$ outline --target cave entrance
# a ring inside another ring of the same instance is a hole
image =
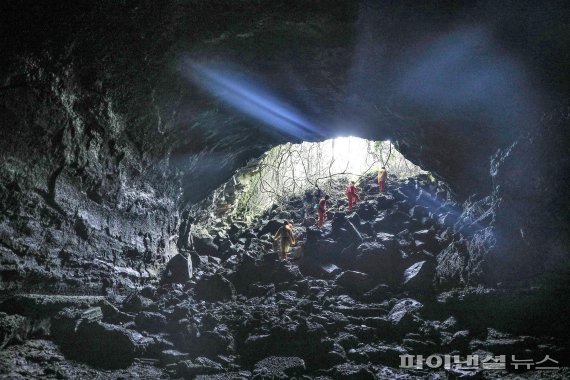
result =
[[[320,189],[325,193],[338,197],[343,195],[348,181],[353,180],[358,184],[365,176],[375,176],[380,166],[385,166],[392,177],[403,178],[427,173],[406,159],[391,141],[374,141],[350,136],[331,139],[320,142],[304,142],[296,144],[288,143],[274,147],[236,172],[229,181],[214,191],[206,200],[194,207],[199,212],[198,219],[205,224],[221,224],[235,220],[249,222],[269,209],[303,196],[307,192],[311,192]]]

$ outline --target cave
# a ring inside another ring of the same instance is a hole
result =
[[[193,0],[83,2],[7,0],[0,4],[0,285],[0,373],[2,378],[349,379],[569,378],[569,173],[570,6],[563,1],[436,1],[432,2]],[[289,228],[296,242],[285,261],[278,245]],[[349,206],[345,192],[350,181],[355,181],[359,200]],[[377,172],[385,165],[389,179],[380,185]],[[320,225],[321,199],[329,195]],[[360,167],[348,165],[361,156]]]

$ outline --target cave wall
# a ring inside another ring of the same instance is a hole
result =
[[[467,270],[475,282],[499,256],[507,266],[521,246],[533,260],[521,260],[528,269],[537,258],[560,255],[540,244],[552,231],[533,233],[540,226],[547,226],[558,234],[551,245],[559,244],[563,228],[549,219],[569,191],[559,184],[567,166],[567,118],[559,116],[555,127],[544,128],[543,115],[558,107],[568,88],[567,10],[562,1],[530,6],[516,1],[480,3],[441,1],[428,4],[382,4],[344,1],[314,2],[142,1],[62,2],[6,1],[1,4],[0,135],[1,274],[3,286],[73,286],[93,280],[92,289],[110,286],[107,273],[120,273],[119,282],[127,285],[142,281],[175,252],[180,210],[199,201],[253,157],[282,142],[296,141],[237,111],[184,77],[181,63],[189,57],[205,64],[224,62],[235,64],[252,77],[269,84],[279,97],[320,125],[314,141],[348,133],[375,140],[391,138],[406,157],[447,182],[459,199],[469,200],[464,226],[471,226],[467,254],[450,248],[449,255],[465,255],[463,260],[445,260],[440,272],[444,283],[447,274]],[[540,172],[542,180],[532,181],[532,192],[528,185],[528,172]],[[463,264],[449,268],[448,261]],[[540,166],[546,158],[550,166]]]

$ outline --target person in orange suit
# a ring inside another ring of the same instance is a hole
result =
[[[319,229],[323,226],[326,219],[327,206],[326,201],[330,198],[329,195],[325,195],[325,197],[321,198],[318,204],[318,217],[319,215],[318,224]]]
[[[357,193],[357,189],[354,181],[351,181],[346,190],[346,195],[348,199],[348,207],[349,211],[352,210],[353,204],[355,204],[359,199],[359,197]]]
[[[387,175],[388,175],[385,167],[383,165],[382,167],[378,173],[378,180],[379,190],[381,193],[384,192],[385,187],[386,185]]]

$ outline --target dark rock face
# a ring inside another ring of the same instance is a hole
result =
[[[299,2],[246,7],[227,1],[200,4],[171,1],[141,5],[113,3],[53,7],[43,3],[24,13],[15,1],[2,3],[2,32],[12,37],[2,40],[0,110],[1,136],[0,205],[0,273],[4,287],[88,287],[95,291],[120,285],[129,287],[147,280],[187,243],[176,241],[180,232],[187,241],[189,229],[178,216],[188,202],[197,202],[252,157],[260,156],[268,147],[297,137],[277,134],[208,95],[187,77],[193,76],[183,55],[191,53],[190,61],[233,63],[267,82],[278,84],[280,92],[295,108],[323,124],[306,139],[325,139],[341,132],[374,139],[391,138],[406,157],[444,179],[461,201],[476,193],[471,213],[460,220],[462,228],[473,229],[466,257],[450,251],[451,264],[440,264],[440,283],[456,284],[466,262],[465,283],[509,277],[510,263],[521,263],[518,269],[530,275],[546,267],[559,265],[568,233],[562,227],[569,208],[558,200],[567,198],[567,111],[542,114],[555,107],[540,100],[542,93],[555,98],[568,87],[565,37],[521,26],[512,21],[546,13],[529,5],[487,10],[498,18],[495,32],[454,30],[457,16],[486,24],[488,19],[466,5],[458,5],[442,16],[429,4],[422,8],[423,23],[416,22],[418,10],[399,3],[367,8],[366,4],[344,1],[328,4]],[[415,200],[406,195],[361,204],[357,214],[365,220],[378,206],[388,208],[396,201],[421,203],[402,212],[417,217],[433,211],[437,197],[428,188]],[[445,69],[449,51],[457,50],[470,68],[456,73]],[[539,81],[526,81],[525,63],[510,65],[512,56],[526,57]],[[480,76],[489,80],[477,82],[483,94],[458,86]],[[559,30],[560,12],[536,28]],[[404,215],[396,213],[373,225],[392,225]],[[513,29],[519,42],[508,53],[498,48],[512,40]],[[443,218],[450,224],[459,219],[451,209]],[[354,115],[340,123],[328,121],[338,115]],[[12,35],[22,25],[28,25],[26,34]],[[360,36],[366,28],[378,41]],[[56,263],[58,270],[46,271],[45,263]],[[493,56],[497,67],[480,57]],[[370,62],[361,67],[354,69],[352,62]],[[560,237],[549,240],[553,228]],[[307,102],[299,93],[320,102]],[[424,67],[433,67],[434,73],[426,74]],[[390,57],[382,68],[374,66]],[[354,231],[348,224],[347,237]],[[562,207],[564,216],[555,216]]]

